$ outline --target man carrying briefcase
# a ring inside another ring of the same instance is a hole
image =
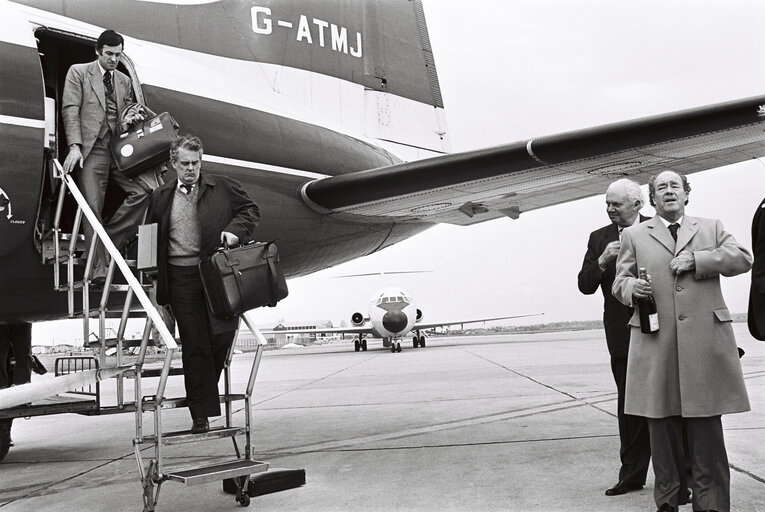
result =
[[[259,208],[247,195],[239,183],[225,176],[215,176],[200,172],[204,146],[197,137],[186,135],[177,138],[170,148],[170,163],[177,172],[178,179],[154,190],[150,198],[146,223],[158,223],[157,258],[157,302],[162,305],[170,304],[178,325],[181,341],[187,401],[193,422],[191,432],[198,433],[209,431],[208,417],[221,415],[217,384],[238,325],[238,317],[222,320],[212,316],[207,306],[198,267],[199,262],[211,254],[222,244],[232,246],[249,240],[260,218]]]

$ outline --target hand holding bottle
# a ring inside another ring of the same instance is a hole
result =
[[[641,267],[639,270],[639,278],[635,285],[633,293],[636,299],[640,322],[641,332],[645,334],[656,333],[659,329],[659,322],[657,308],[655,300],[653,296],[650,282],[651,278],[647,273],[646,269]]]
[[[637,300],[642,300],[652,296],[651,277],[649,274],[645,274],[645,277],[641,277],[637,279],[633,288],[633,297]]]

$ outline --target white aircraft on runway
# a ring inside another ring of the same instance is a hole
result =
[[[367,336],[383,339],[383,348],[389,348],[393,353],[401,351],[401,339],[409,333],[413,331],[412,343],[414,348],[426,346],[426,338],[420,331],[437,327],[541,315],[541,313],[430,323],[423,322],[423,313],[416,305],[413,297],[400,287],[386,287],[375,293],[369,301],[367,316],[358,311],[351,315],[351,327],[311,329],[289,329],[262,331],[263,334],[290,334],[303,333],[307,334],[348,333],[358,335],[354,340],[355,351],[367,351]]]

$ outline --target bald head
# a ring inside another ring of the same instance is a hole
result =
[[[629,179],[620,179],[610,184],[607,190],[606,195],[607,212],[611,221],[619,226],[626,227],[631,226],[635,221],[644,203],[642,191],[638,183]]]

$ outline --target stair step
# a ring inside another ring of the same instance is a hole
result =
[[[130,285],[123,283],[112,283],[109,287],[109,291],[127,292],[130,287]],[[72,286],[73,289],[80,290],[83,288],[83,281],[75,281]],[[56,291],[64,292],[69,290],[69,284],[63,284],[54,290]],[[101,293],[103,290],[103,286],[99,286],[96,290],[91,286],[89,291],[92,293]],[[145,283],[141,285],[145,291],[149,291],[153,285],[148,283]]]
[[[167,398],[162,401],[161,405],[161,409],[182,408],[187,406],[185,397],[178,398]],[[219,401],[224,404],[227,401],[236,401],[245,399],[245,394],[230,394],[228,395],[219,395]],[[142,409],[147,411],[152,410],[157,407],[153,396],[148,396],[143,399]]]
[[[246,433],[245,427],[222,427],[220,428],[213,428],[209,431],[204,433],[194,434],[187,430],[181,431],[169,432],[162,435],[162,445],[171,445],[191,443],[238,436]],[[143,437],[143,443],[155,443],[157,439],[155,435]]]
[[[228,478],[234,478],[263,472],[268,470],[269,464],[265,462],[238,459],[234,461],[188,469],[181,471],[168,472],[165,476],[170,480],[192,485],[224,480]]]

